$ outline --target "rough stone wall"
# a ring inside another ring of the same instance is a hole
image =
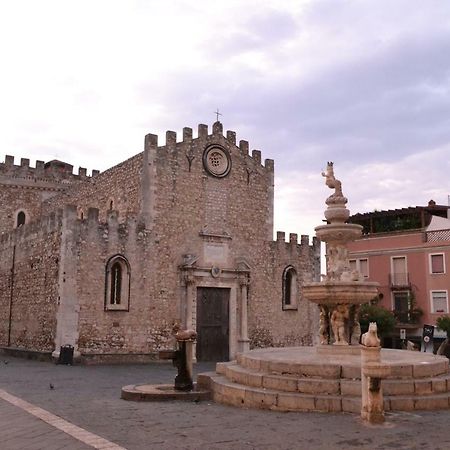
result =
[[[167,146],[157,148],[156,157],[157,176],[156,181],[156,213],[153,231],[161,257],[157,259],[158,269],[162,279],[175,285],[177,281],[174,277],[183,254],[199,255],[198,265],[205,265],[205,247],[209,242],[227,248],[227,262],[219,266],[223,269],[233,269],[236,259],[243,258],[251,265],[251,284],[249,290],[249,328],[253,345],[298,345],[311,343],[311,335],[316,326],[316,312],[314,306],[302,299],[301,284],[304,279],[317,279],[319,275],[320,248],[316,240],[311,247],[306,236],[298,243],[272,242],[273,161],[267,160],[261,165],[261,153],[255,149],[249,156],[247,141],[241,141],[239,147],[235,145],[235,134],[229,131],[224,138],[221,127],[216,124],[212,134],[208,135],[206,126],[199,125],[198,139],[191,139],[191,129],[185,129],[182,143],[175,144],[176,136],[170,131],[166,137]],[[232,159],[232,169],[226,178],[214,178],[205,172],[202,162],[202,155],[205,148],[212,143],[221,145],[229,151]],[[298,310],[282,311],[282,273],[287,265],[292,265],[297,271]],[[213,235],[230,236],[229,240],[218,238]],[[267,339],[257,339],[258,333],[267,336]]]
[[[234,134],[229,135],[229,139],[225,138],[219,130],[211,135],[207,135],[207,129],[205,125],[199,127],[199,137],[195,139],[186,138],[180,143],[157,148],[156,163],[157,168],[156,187],[156,212],[153,230],[159,241],[158,246],[171,254],[171,258],[175,264],[180,264],[182,253],[193,253],[199,255],[203,253],[203,244],[209,235],[226,235],[231,236],[230,257],[235,258],[248,253],[250,249],[260,245],[273,233],[270,224],[271,211],[269,210],[270,194],[267,188],[273,181],[273,162],[267,159],[265,168],[260,162],[260,152],[254,150],[253,157],[248,155],[248,143],[242,140],[240,147],[236,147]],[[232,161],[232,169],[226,178],[215,178],[207,174],[203,168],[202,157],[205,146],[213,143],[220,144],[230,152]],[[193,160],[190,167],[187,155]]]
[[[209,271],[214,266],[228,273],[238,287],[237,261],[244,260],[250,267],[250,284],[248,294],[248,326],[252,346],[278,346],[310,344],[316,321],[314,308],[302,299],[301,284],[304,279],[317,279],[319,272],[320,247],[315,240],[311,246],[304,235],[299,243],[293,234],[287,244],[282,235],[273,243],[273,190],[274,168],[272,159],[261,162],[261,153],[256,149],[250,153],[247,141],[236,142],[236,134],[229,130],[224,137],[221,124],[216,122],[210,135],[206,125],[199,125],[198,138],[193,138],[191,129],[184,128],[182,141],[178,142],[174,132],[166,132],[166,145],[157,147],[157,136],[147,135],[145,151],[102,173],[75,185],[44,202],[42,212],[44,217],[56,212],[60,229],[31,224],[16,232],[26,234],[17,253],[18,272],[17,283],[23,295],[22,304],[18,303],[13,345],[42,350],[54,350],[53,338],[72,336],[81,354],[149,354],[172,345],[171,329],[174,322],[182,320],[186,289],[180,268],[186,255],[194,255],[197,259],[195,266],[203,272],[202,285],[213,286],[215,281]],[[130,264],[131,272],[129,312],[105,310],[105,270],[108,259],[117,254],[123,255]],[[203,163],[203,151],[210,144],[218,144],[230,154],[232,166],[228,176],[217,178],[206,172]],[[8,283],[11,265],[11,238],[4,238],[1,249],[1,314],[3,324],[8,310]],[[289,264],[297,271],[297,309],[282,310],[282,274]],[[73,315],[66,321],[62,320],[62,315]],[[2,346],[6,340],[2,328]],[[55,333],[56,316],[59,325]],[[71,330],[65,335],[64,326]],[[28,333],[25,324],[31,324]]]
[[[58,275],[60,244],[60,216],[53,215],[40,222],[36,222],[26,225],[9,233],[5,233],[1,236],[0,245],[0,345],[26,349],[40,351],[51,351],[54,347],[54,338],[56,323],[56,310],[58,299]],[[9,316],[11,311],[11,321]]]
[[[99,216],[102,221],[106,221],[107,211],[112,210],[118,211],[119,217],[119,221],[124,222],[127,216],[132,214],[136,215],[140,207],[140,193],[142,158],[142,152],[129,159],[105,171],[94,176],[84,183],[81,183],[62,194],[51,198],[43,204],[43,213],[44,215],[63,207],[68,204],[78,206],[78,217],[86,216],[87,212],[90,207],[99,209]]]
[[[40,219],[42,212],[42,202],[69,189],[75,185],[90,180],[86,175],[86,169],[80,168],[78,175],[73,174],[71,165],[58,161],[52,161],[45,164],[41,161],[36,161],[36,167],[30,167],[29,159],[22,158],[20,165],[14,165],[14,157],[6,155],[4,163],[0,163],[0,232],[6,232],[16,227],[16,220],[19,210],[26,213],[26,223]]]
[[[110,211],[107,222],[98,221],[98,210],[91,209],[88,214],[88,218],[83,220],[75,219],[70,227],[74,231],[72,244],[76,246],[76,253],[79,257],[76,276],[77,296],[79,304],[79,332],[78,347],[83,355],[105,354],[154,353],[160,349],[172,346],[171,328],[173,324],[171,320],[178,317],[177,304],[173,286],[164,280],[164,273],[158,272],[158,260],[162,254],[151,250],[154,237],[151,233],[140,228],[132,217],[125,223],[118,223],[117,211]],[[129,311],[115,311],[105,310],[105,265],[109,259],[118,254],[125,256],[131,267],[130,300]]]
[[[250,290],[249,315],[249,335],[251,348],[260,347],[273,347],[311,345],[318,323],[317,307],[302,297],[302,284],[307,281],[318,280],[320,271],[320,243],[314,238],[311,246],[307,235],[301,236],[301,242],[297,243],[297,234],[290,234],[289,242],[285,242],[285,232],[277,232],[277,241],[268,242],[265,250],[257,268],[252,274]],[[283,273],[288,266],[293,266],[297,274],[296,285],[296,307],[292,309],[283,309],[282,299],[283,295]]]
[[[80,351],[85,354],[116,353],[153,353],[172,344],[170,333],[173,322],[181,320],[182,314],[180,300],[183,287],[179,269],[185,254],[197,255],[199,267],[209,267],[204,248],[211,244],[225,247],[225,262],[218,264],[221,269],[235,269],[237,259],[242,258],[249,262],[251,269],[251,284],[249,290],[249,323],[253,345],[274,345],[309,344],[311,340],[312,307],[301,298],[301,281],[317,276],[318,245],[309,246],[307,238],[302,238],[302,243],[273,242],[267,238],[272,234],[273,161],[268,160],[261,166],[260,151],[254,151],[249,156],[247,142],[242,141],[239,147],[235,145],[235,134],[229,131],[226,138],[219,127],[209,136],[205,126],[200,125],[198,138],[193,139],[191,130],[185,128],[182,141],[177,143],[174,132],[167,132],[165,146],[158,147],[155,138],[150,159],[157,173],[150,183],[155,196],[151,199],[153,216],[150,227],[144,228],[140,217],[129,214],[126,222],[121,222],[116,211],[109,212],[106,224],[100,213],[98,223],[94,213],[89,219],[77,219],[73,226],[79,260],[77,279],[77,294],[80,302],[79,339],[78,343]],[[105,264],[114,254],[123,254],[131,265],[130,311],[105,311]],[[232,161],[232,169],[226,178],[215,178],[207,174],[203,166],[202,157],[205,147],[212,143],[221,145],[229,151]],[[298,310],[282,311],[282,272],[288,264],[294,266],[298,274]],[[258,339],[257,334],[270,336],[266,340]],[[114,182],[114,172],[111,172],[110,184]],[[142,193],[136,192],[137,203]]]
[[[24,211],[28,220],[35,220],[41,216],[41,205],[44,191],[42,189],[30,188],[19,186],[6,186],[0,183],[0,203],[1,207],[0,222],[0,232],[5,232],[14,228],[16,221],[17,215],[19,211]]]

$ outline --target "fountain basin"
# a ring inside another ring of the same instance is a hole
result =
[[[360,304],[367,303],[375,297],[378,293],[378,283],[374,282],[358,281],[328,281],[324,282],[317,282],[305,283],[303,286],[303,294],[306,299],[317,304],[323,305],[346,304]]]
[[[325,242],[331,242],[335,244],[345,244],[358,238],[361,236],[362,226],[357,224],[337,223],[329,223],[331,224],[321,225],[315,228],[317,238]]]

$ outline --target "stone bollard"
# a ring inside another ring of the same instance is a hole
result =
[[[369,324],[369,331],[362,336],[361,359],[361,375],[362,397],[361,417],[371,423],[384,423],[384,406],[381,380],[390,375],[390,366],[381,363],[381,350],[380,341],[377,335],[377,326],[375,322]]]

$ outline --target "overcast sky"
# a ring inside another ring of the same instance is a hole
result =
[[[38,0],[0,0],[0,153],[34,160],[61,159],[74,165],[104,170],[141,151],[145,133],[158,133],[163,144],[166,129],[180,132],[185,125],[197,129],[197,123],[213,124],[218,106],[225,130],[236,130],[238,140],[245,139],[266,158],[275,159],[276,181],[275,229],[310,235],[323,218],[324,200],[330,194],[320,174],[327,161],[334,161],[336,177],[340,179],[352,213],[425,204],[431,199],[446,205],[450,191],[450,1],[397,0],[224,0],[58,1]]]

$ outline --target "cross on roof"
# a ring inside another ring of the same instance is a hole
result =
[[[219,122],[219,116],[223,115],[222,114],[221,112],[220,114],[218,107],[217,110],[213,113],[216,114],[216,121]]]

